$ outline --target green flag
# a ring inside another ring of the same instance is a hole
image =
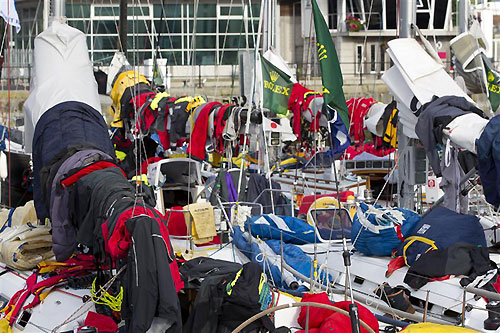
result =
[[[293,84],[289,76],[263,57],[261,56],[263,89],[263,107],[268,109],[277,114],[287,114],[290,95],[293,85]]]
[[[317,41],[316,45],[318,58],[320,65],[322,77],[324,99],[326,104],[338,112],[348,131],[349,129],[349,115],[342,87],[343,83],[341,70],[337,55],[329,29],[317,4],[316,0],[311,0],[312,4],[313,15]]]
[[[487,62],[483,58],[483,63],[484,65],[487,83],[488,93],[488,98],[490,102],[493,114],[495,113],[500,105],[500,74],[490,67]]]

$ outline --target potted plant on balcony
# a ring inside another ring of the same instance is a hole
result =
[[[360,19],[355,16],[351,14],[349,15],[348,15],[345,22],[346,22],[346,24],[348,31],[353,32],[358,32],[362,29],[363,25],[363,24]]]

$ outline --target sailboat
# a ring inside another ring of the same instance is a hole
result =
[[[203,256],[239,264],[257,261],[270,284],[290,292],[303,288],[312,292],[326,290],[331,301],[349,300],[350,305],[357,304],[370,310],[383,325],[402,327],[409,321],[463,326],[478,330],[499,328],[495,301],[500,299],[495,291],[480,289],[481,281],[462,286],[458,277],[426,284],[424,288],[413,290],[403,282],[410,268],[404,267],[385,277],[390,258],[386,256],[372,257],[352,252],[357,239],[347,242],[346,237],[356,223],[365,223],[358,231],[397,229],[397,213],[370,205],[365,215],[361,202],[342,203],[341,190],[356,189],[358,200],[366,185],[357,178],[339,180],[342,163],[335,162],[333,154],[326,154],[320,167],[323,140],[318,130],[313,136],[314,152],[306,168],[296,171],[283,171],[272,162],[288,137],[293,141],[294,133],[286,122],[269,116],[253,95],[246,104],[237,100],[233,103],[208,102],[200,95],[181,100],[152,90],[146,80],[122,59],[109,73],[115,119],[114,141],[119,133],[125,134],[124,140],[134,141],[128,155],[134,158],[129,164],[120,164],[118,169],[130,171],[133,180],[132,221],[135,207],[149,207],[140,213],[164,223],[170,232],[171,252],[165,240],[169,262],[173,253],[187,260]],[[48,30],[39,36],[35,49],[35,79],[30,100],[26,103],[27,117],[25,132],[36,132],[44,113],[63,102],[75,101],[100,110],[83,34],[56,20]],[[0,287],[0,300],[10,305],[2,323],[6,330],[73,331],[86,324],[89,312],[96,312],[99,303],[105,295],[109,306],[116,306],[118,296],[104,293],[97,294],[95,288],[61,289],[61,285],[71,285],[68,280],[57,281],[47,289],[32,286],[47,280],[4,264]],[[384,78],[397,101],[404,134],[418,138],[415,128],[418,118],[414,114],[415,103],[422,105],[436,97],[452,95],[471,100],[428,53],[411,38],[390,41],[389,53],[395,65]],[[265,312],[281,307],[290,309],[275,313],[275,326],[297,327],[298,308],[292,308],[297,299],[276,288],[269,293],[278,300]],[[342,107],[337,100],[321,103],[336,112],[318,115],[318,122],[332,142],[334,134],[339,144],[344,143],[333,129]],[[450,134],[449,128],[446,134],[452,144],[468,150],[483,132],[457,137],[454,133],[467,132],[459,122]],[[168,151],[169,158],[149,161],[142,165],[146,157],[153,158],[158,144],[146,147],[147,136],[154,132]],[[309,189],[314,200],[305,212],[307,222],[296,218],[296,198]],[[133,272],[133,261],[128,266],[108,267],[112,275],[101,287],[108,290],[119,275]],[[146,330],[154,332],[171,328],[173,320],[155,316]],[[242,200],[249,169],[256,172],[247,178],[254,183],[254,198]],[[29,300],[44,301],[34,307],[18,308],[18,290]],[[352,332],[364,325],[364,317],[357,321],[355,307],[349,305]],[[49,226],[26,224],[29,231],[48,236]],[[216,150],[225,155],[217,169],[215,159],[208,163],[207,153]],[[268,53],[267,59],[286,74],[287,70],[276,55]],[[496,220],[491,220],[487,232],[489,242],[496,239]],[[376,228],[369,225],[370,213],[378,217],[387,228]],[[76,83],[61,68],[81,70]],[[325,83],[325,91],[315,94],[324,98],[338,91]],[[65,268],[86,265],[85,257],[76,262],[67,262]],[[171,232],[176,218],[184,229],[175,235]],[[175,123],[173,116],[177,106],[178,115],[187,115],[184,122]],[[58,264],[46,262],[37,269],[38,274]],[[404,310],[391,302],[398,294],[403,300]],[[236,129],[226,125],[230,117],[240,124]],[[300,249],[301,256],[292,258],[287,250]],[[182,135],[189,138],[189,145],[177,144]],[[279,79],[277,70],[268,75],[273,83]],[[199,127],[201,117],[207,117],[203,132]],[[484,123],[483,130],[489,122],[472,116],[477,123]],[[330,198],[320,200],[318,193],[330,194]],[[208,226],[199,221],[199,216],[212,222]],[[69,54],[73,56],[61,59],[53,54]],[[261,83],[254,77],[254,93]],[[166,129],[181,136],[165,136]],[[98,167],[109,161],[97,159]],[[320,58],[325,55],[321,47],[317,52]],[[289,209],[290,216],[277,215]],[[497,262],[499,258],[490,253],[489,258]],[[288,186],[276,188],[274,181]],[[62,43],[41,43],[59,39]],[[315,304],[307,304],[307,314]],[[299,244],[284,244],[299,239]],[[272,87],[273,92],[286,92]],[[156,210],[165,217],[156,217]],[[59,256],[60,248],[53,247]],[[154,202],[145,202],[153,196]]]

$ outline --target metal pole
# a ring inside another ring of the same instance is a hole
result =
[[[465,319],[466,301],[466,296],[467,292],[465,288],[463,291],[462,308],[462,314],[461,312],[462,317],[462,321],[461,323],[462,327],[465,327]]]
[[[119,26],[119,43],[120,47],[119,47],[126,57],[127,57],[127,0],[120,0],[120,5]]]
[[[400,2],[400,7],[401,13],[400,11],[399,38],[412,38],[411,28],[411,24],[416,24],[416,0],[404,0]]]
[[[269,23],[270,17],[268,13],[269,13],[269,0],[263,0],[262,4],[261,5],[261,17],[262,17],[264,21],[263,28],[263,45],[262,49],[264,53],[269,47],[270,43],[269,38],[269,28],[270,24]]]
[[[414,189],[413,185],[409,185],[408,182],[407,176],[410,170],[409,163],[409,149],[405,148],[410,144],[410,140],[403,132],[403,126],[399,122],[397,131],[398,139],[398,152],[405,152],[398,156],[398,190],[399,196],[398,200],[399,206],[403,208],[414,209]],[[412,38],[412,32],[411,25],[416,23],[416,0],[404,0],[400,2],[401,6],[400,8],[399,35],[400,38]]]
[[[43,20],[43,30],[47,29],[49,24],[50,8],[50,0],[44,0]]]
[[[53,17],[57,20],[65,16],[65,0],[52,0],[51,13]]]
[[[467,1],[470,1],[468,0],[459,0],[458,3],[458,7],[459,33],[463,33],[467,31]]]

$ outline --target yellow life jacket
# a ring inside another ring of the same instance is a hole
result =
[[[382,138],[384,143],[388,144],[392,148],[397,148],[397,128],[398,114],[398,110],[395,106],[392,110],[390,115],[385,129],[384,132],[383,138]]]
[[[131,179],[131,180],[136,182],[137,183],[143,182],[145,184],[149,186],[149,184],[148,179],[146,174],[140,174],[142,175],[134,176]]]
[[[120,101],[122,96],[126,89],[135,85],[139,83],[145,83],[149,85],[149,83],[146,78],[141,74],[134,71],[125,71],[127,72],[120,73],[117,79],[113,85],[110,95],[113,102],[109,109],[110,114],[113,118],[111,125],[113,127],[123,127],[123,123],[121,120],[121,105]]]
[[[171,95],[166,92],[161,92],[157,94],[156,94],[152,101],[151,100],[150,107],[153,111],[154,110],[158,108],[158,104],[161,100],[161,99],[165,98],[170,97],[170,96]]]

